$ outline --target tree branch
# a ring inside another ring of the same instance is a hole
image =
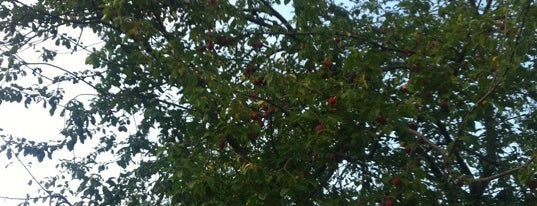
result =
[[[471,179],[471,181],[476,181],[484,183],[484,182],[488,182],[492,180],[496,179],[509,175],[513,174],[527,167],[534,161],[535,157],[532,158],[522,165],[519,166],[515,168],[510,169],[500,173],[486,177],[481,178],[477,179]]]

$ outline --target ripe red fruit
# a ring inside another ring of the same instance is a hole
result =
[[[316,132],[321,132],[325,130],[326,129],[325,125],[318,123],[320,124],[317,124],[315,128]]]
[[[255,86],[260,86],[264,84],[264,82],[262,78],[260,77],[258,78],[256,78],[252,80],[252,84]]]
[[[219,149],[223,149],[226,145],[226,141],[223,139],[219,141],[218,144]]]
[[[256,120],[260,118],[260,113],[257,111],[251,111],[250,114],[250,118],[254,120]]]
[[[341,38],[339,36],[335,36],[334,39],[335,43],[338,44],[341,42]]]
[[[415,109],[420,109],[421,107],[420,103],[416,102],[413,103]]]
[[[256,40],[251,43],[252,48],[256,49],[257,50],[261,49],[263,46],[264,45],[262,41],[260,40]]]
[[[420,67],[415,64],[414,63],[411,67],[411,71],[413,72],[417,72],[420,71]]]
[[[392,185],[396,187],[400,187],[402,183],[400,178],[398,177],[394,177],[392,180]]]
[[[221,40],[220,38],[220,44],[223,46],[228,46],[232,43],[233,39],[231,37],[227,36],[225,38],[224,36]]]
[[[410,146],[405,146],[405,148],[404,149],[406,154],[409,155],[412,153],[412,150]]]
[[[335,105],[337,102],[337,96],[331,96],[328,101],[329,104],[331,105]]]
[[[328,60],[324,60],[323,63],[323,67],[327,69],[329,69],[331,67],[332,63],[331,61],[327,59]]]
[[[404,85],[402,86],[400,91],[404,93],[408,92],[408,86],[406,85]]]
[[[389,199],[385,199],[387,200],[384,200],[383,205],[386,206],[393,206],[394,204],[393,200]]]
[[[417,130],[418,128],[417,124],[415,123],[417,122],[410,122],[408,125],[409,128],[413,130]]]
[[[274,114],[276,112],[276,108],[273,106],[269,106],[267,112],[270,114]]]
[[[265,124],[263,120],[259,119],[258,118],[257,123],[260,127],[264,127]]]
[[[382,116],[378,116],[377,119],[377,123],[381,125],[383,125],[387,124],[387,122],[386,118]]]
[[[214,43],[213,42],[209,42],[206,47],[208,50],[213,50],[214,48]]]
[[[447,110],[445,111],[449,110],[449,105],[447,100],[442,100],[440,104],[440,108],[443,110]]]
[[[329,160],[332,162],[336,162],[337,160],[336,155],[334,153],[330,153],[329,156]]]
[[[217,1],[218,0],[209,0],[209,4],[212,5],[216,5]]]
[[[249,138],[252,142],[253,141],[257,140],[258,136],[258,134],[254,132],[252,132],[251,134],[250,132]]]
[[[254,92],[253,92],[249,94],[249,97],[253,99],[256,99],[257,98],[257,94]]]
[[[251,65],[248,65],[243,72],[244,75],[248,76],[254,73],[255,72],[255,68]]]

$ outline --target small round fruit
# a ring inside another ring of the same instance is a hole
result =
[[[327,69],[328,69],[332,66],[332,62],[329,60],[324,60],[323,63],[323,67]]]
[[[336,154],[332,153],[330,153],[329,156],[329,160],[332,162],[336,162],[337,160]]]
[[[250,132],[249,139],[252,141],[254,141],[258,139],[258,133],[252,132],[251,134]]]
[[[331,105],[335,105],[337,102],[337,96],[331,96],[328,101],[329,104]]]
[[[383,205],[386,206],[393,206],[394,205],[394,201],[390,199],[386,199],[385,201],[384,199]]]
[[[442,100],[440,104],[440,108],[443,110],[447,110],[445,111],[449,110],[449,105],[447,101],[448,100]]]
[[[211,42],[207,44],[206,48],[209,50],[213,50],[214,48],[214,44],[215,43]]]
[[[378,116],[377,119],[377,123],[381,125],[383,125],[387,124],[387,122],[386,118],[382,116]]]
[[[264,45],[262,41],[260,40],[256,40],[254,41],[253,41],[251,45],[253,46],[251,47],[257,50],[261,49]]]
[[[417,130],[418,128],[418,126],[416,122],[410,122],[408,125],[409,128],[413,130]]]
[[[226,141],[223,139],[218,142],[218,147],[219,149],[223,149],[226,145]]]
[[[243,72],[243,74],[247,76],[251,75],[255,72],[255,68],[251,65],[250,65],[246,66],[246,67]]]
[[[265,124],[263,120],[259,119],[258,118],[257,123],[260,127],[264,127]]]
[[[402,86],[400,91],[403,93],[407,93],[408,91],[408,86],[406,85],[404,85]]]
[[[391,180],[393,181],[391,182],[393,186],[398,187],[400,187],[402,183],[400,178],[399,177],[395,177]]]
[[[258,111],[251,111],[250,114],[250,118],[254,120],[255,120],[259,119],[261,115],[260,114]]]
[[[317,124],[315,128],[316,132],[323,132],[326,128],[324,124]]]
[[[339,44],[341,42],[341,38],[339,36],[335,36],[334,38],[334,42],[337,44]]]
[[[256,78],[252,80],[252,84],[255,86],[260,86],[264,85],[264,82],[262,78],[260,77],[258,78]]]
[[[412,148],[409,146],[405,146],[404,150],[407,155],[410,155],[412,152]]]

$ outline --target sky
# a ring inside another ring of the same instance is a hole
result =
[[[23,202],[19,198],[24,198],[28,195],[32,197],[38,196],[39,185],[34,183],[28,186],[28,182],[33,178],[24,168],[25,165],[37,180],[43,180],[47,177],[57,174],[56,164],[59,163],[58,159],[68,159],[85,154],[91,147],[91,143],[83,147],[79,147],[73,152],[61,151],[53,154],[53,160],[45,158],[44,162],[38,163],[35,157],[27,156],[29,157],[19,156],[23,164],[14,158],[8,160],[6,156],[6,151],[0,154],[0,193],[0,205],[4,206],[17,205]],[[51,140],[58,140],[65,137],[59,134],[64,126],[65,119],[58,115],[61,108],[59,108],[54,116],[49,115],[48,108],[44,109],[41,104],[32,104],[26,109],[22,103],[9,103],[3,102],[0,106],[0,135],[8,137],[11,136],[15,138],[24,138],[38,142],[45,142]],[[74,71],[89,68],[84,64],[86,53],[80,52],[73,54],[67,51],[59,51],[60,53],[53,64]],[[75,86],[63,83],[58,86],[66,90],[66,94],[65,99],[73,98],[75,95],[83,93],[95,93],[90,87],[79,84]],[[38,55],[33,48],[24,50],[19,56],[28,62],[41,62]],[[87,31],[83,34],[83,41],[86,45],[91,44],[99,45],[99,39],[94,35]],[[27,77],[20,77],[17,83],[22,85],[35,84],[37,79],[29,73]],[[52,76],[58,73],[58,70],[50,67],[43,67],[43,73],[47,76]],[[35,45],[35,49],[38,50],[42,47],[55,48],[53,42],[49,41],[44,43]],[[64,28],[58,32],[76,35],[80,33],[71,29]],[[8,83],[0,82],[0,87],[8,87]],[[49,205],[49,202],[42,203],[38,202],[36,205]],[[5,143],[0,139],[0,146]]]

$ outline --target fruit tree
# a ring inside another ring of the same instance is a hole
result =
[[[37,198],[63,205],[423,205],[537,204],[536,183],[537,113],[533,113],[537,105],[537,6],[535,0],[402,1],[268,0],[40,0],[32,1],[0,0],[0,103],[13,102],[26,106],[39,103],[54,116],[66,118],[61,140],[36,142],[2,133],[1,153],[10,158],[32,156],[39,162],[60,159],[58,167],[63,173],[40,182],[43,189]],[[54,156],[58,152],[82,149],[89,142],[98,142],[92,152],[73,161]],[[58,66],[62,54],[84,55],[86,68]],[[65,87],[90,87],[94,94],[67,98]],[[29,61],[20,53],[33,50],[39,57],[39,62]],[[83,38],[92,34],[102,43],[96,46]]]

